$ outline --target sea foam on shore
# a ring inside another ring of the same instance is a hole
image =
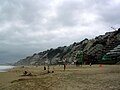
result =
[[[15,66],[9,66],[1,65],[0,68],[0,72],[4,72],[8,70],[9,69],[13,68]]]

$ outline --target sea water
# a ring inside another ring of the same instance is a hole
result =
[[[10,66],[0,65],[0,72],[4,72],[8,70],[9,69],[13,68],[15,66]]]

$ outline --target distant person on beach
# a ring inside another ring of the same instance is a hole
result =
[[[24,71],[23,75],[27,75],[28,72],[26,71]]]
[[[94,58],[92,55],[89,55],[90,62],[89,65],[92,66],[92,62]]]
[[[48,65],[48,73],[50,73],[49,68],[50,70],[49,63]]]
[[[92,66],[92,62],[91,61],[89,65]]]
[[[44,65],[44,70],[46,70],[46,67]]]
[[[66,63],[64,63],[64,70],[66,70]]]

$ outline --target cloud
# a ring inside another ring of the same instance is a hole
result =
[[[85,38],[93,38],[99,34],[103,34],[108,31],[112,31],[113,30],[109,28],[112,26],[116,28],[120,26],[119,22],[120,22],[119,16],[120,16],[119,6],[120,2],[119,0],[67,0],[1,0],[0,3],[0,56],[0,63],[11,62],[15,62],[15,61],[25,57],[28,55],[32,55],[34,52],[38,52],[51,48],[55,48],[61,46],[68,45],[76,41],[80,41],[84,39]]]

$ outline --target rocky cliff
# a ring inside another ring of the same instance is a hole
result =
[[[93,38],[95,39],[89,39],[91,40],[87,39],[87,38],[80,42],[75,42],[69,46],[57,47],[59,48],[52,49],[52,48],[48,50],[34,54],[31,56],[27,57],[24,59],[22,59],[15,63],[15,65],[41,65],[45,63],[45,61],[49,61],[50,64],[57,64],[63,62],[64,59],[67,63],[71,63],[75,60],[75,56],[78,50],[79,51],[83,51],[84,55],[84,63],[88,64],[91,60],[93,64],[94,63],[102,63],[102,59],[104,61],[103,57],[106,55],[108,56],[114,56],[116,60],[115,63],[119,62],[120,60],[120,29],[117,30],[112,32],[108,32],[104,34],[106,35],[101,35],[97,37]],[[111,57],[110,61],[111,60],[115,60]]]

